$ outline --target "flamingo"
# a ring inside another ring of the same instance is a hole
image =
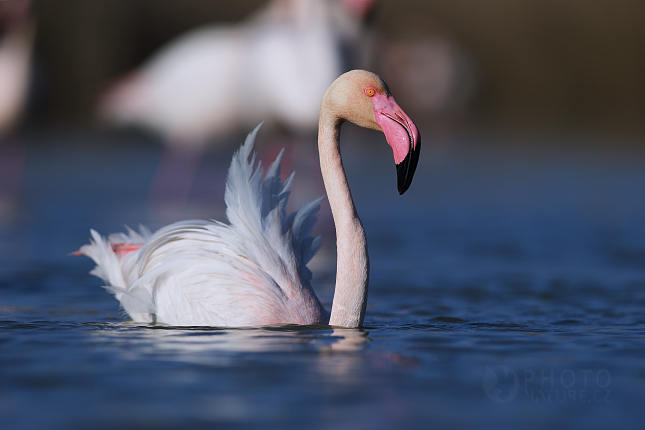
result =
[[[190,31],[163,47],[148,61],[136,70],[130,72],[110,87],[99,103],[99,113],[105,120],[118,125],[139,125],[162,136],[165,147],[151,187],[152,202],[167,200],[176,203],[185,202],[191,189],[207,142],[211,139],[222,141],[239,130],[252,128],[261,121],[285,126],[289,130],[300,134],[315,129],[320,99],[333,80],[344,71],[342,45],[353,45],[360,35],[360,21],[371,5],[371,1],[361,0],[273,0],[250,18],[234,26],[210,25]]]
[[[410,185],[417,165],[421,142],[419,131],[413,122],[396,103],[384,81],[372,72],[353,70],[342,75],[334,81],[324,94],[320,108],[318,142],[321,171],[337,234],[337,271],[334,297],[330,314],[325,310],[311,286],[311,273],[306,266],[321,244],[320,237],[309,237],[323,197],[305,204],[293,213],[287,215],[285,208],[293,180],[293,174],[283,182],[280,178],[281,153],[269,167],[265,175],[252,150],[260,126],[256,127],[233,157],[228,174],[225,196],[229,224],[211,221],[182,221],[162,228],[153,234],[143,226],[139,232],[116,233],[105,238],[93,230],[91,243],[83,246],[74,254],[89,256],[98,265],[90,272],[107,282],[105,288],[114,294],[133,321],[152,323],[157,322],[180,326],[225,326],[229,327],[327,323],[333,326],[360,327],[364,320],[368,292],[369,262],[365,232],[354,205],[341,158],[339,141],[341,126],[346,120],[369,129],[382,131],[392,149],[397,170],[399,194],[403,194]]]
[[[22,182],[26,153],[24,146],[20,140],[16,130],[28,98],[32,51],[35,29],[35,25],[30,15],[30,2],[26,0],[14,0],[0,3],[0,80],[0,223],[5,221],[14,219],[16,215],[16,198],[21,192]]]

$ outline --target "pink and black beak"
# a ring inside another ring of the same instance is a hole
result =
[[[418,162],[421,144],[421,138],[418,129],[414,123],[402,110],[391,95],[385,95],[377,94],[373,98],[375,117],[376,121],[381,128],[386,137],[387,142],[392,148],[397,171],[398,186],[398,190],[401,195],[410,187]]]

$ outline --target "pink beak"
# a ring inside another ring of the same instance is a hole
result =
[[[402,110],[391,95],[385,95],[377,94],[372,98],[373,102],[375,115],[376,120],[386,137],[387,142],[392,148],[397,170],[398,188],[400,194],[403,194],[409,187],[412,181],[418,162],[421,143],[421,138],[418,129],[414,123]]]

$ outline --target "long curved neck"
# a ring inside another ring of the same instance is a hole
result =
[[[336,229],[337,255],[337,270],[335,291],[329,324],[334,326],[359,327],[363,324],[367,300],[369,273],[369,262],[365,232],[356,210],[349,187],[341,159],[339,137],[342,120],[330,114],[325,109],[321,109],[318,141],[321,170]]]

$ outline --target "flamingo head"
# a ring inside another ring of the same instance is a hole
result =
[[[376,74],[361,70],[353,70],[342,75],[331,85],[323,99],[323,103],[334,112],[337,118],[349,121],[359,126],[383,132],[389,145],[392,149],[397,170],[398,189],[401,195],[410,187],[418,162],[421,143],[421,137],[418,129],[414,123],[399,106],[394,99],[386,83]]]

